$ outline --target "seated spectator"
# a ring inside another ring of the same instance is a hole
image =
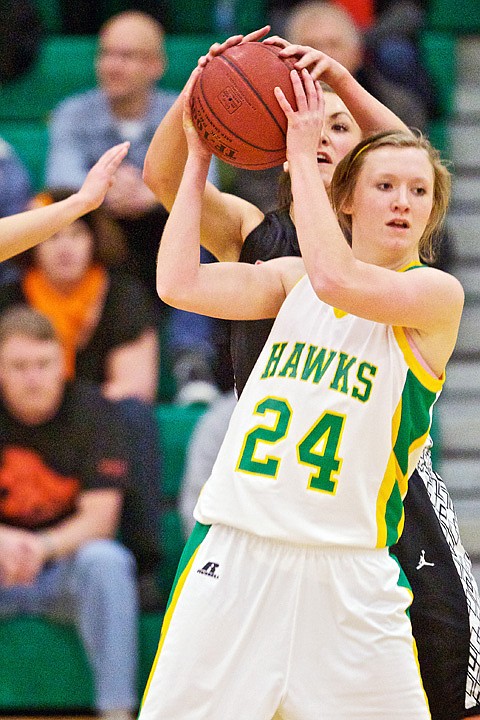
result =
[[[107,195],[104,207],[120,223],[127,240],[130,267],[146,285],[155,300],[159,314],[163,317],[167,312],[158,299],[155,286],[155,267],[158,243],[168,213],[142,181],[142,168],[145,155],[156,128],[177,96],[158,89],[156,84],[163,74],[166,65],[163,28],[153,17],[138,11],[127,11],[111,18],[101,27],[96,68],[99,87],[64,100],[53,112],[50,131],[50,151],[47,160],[47,183],[52,187],[76,187],[80,185],[95,159],[104,149],[121,140],[130,140],[129,157],[117,173],[115,183]],[[194,393],[184,394],[189,400],[204,399],[208,401],[216,394],[212,368],[215,352],[213,337],[215,323],[212,319],[189,313],[168,311],[171,344],[169,348],[174,360],[173,372],[180,393],[191,380],[197,382]]]
[[[140,528],[135,518],[135,506],[128,505],[126,522],[134,539],[137,558],[142,565],[141,570],[153,572],[158,561],[158,540],[156,535],[159,515],[158,482],[161,466],[157,429],[153,406],[158,385],[159,351],[155,317],[150,298],[140,281],[115,267],[112,260],[121,261],[121,238],[113,221],[104,214],[102,209],[97,209],[58,232],[51,238],[19,258],[24,269],[20,280],[0,288],[0,310],[18,303],[26,303],[48,317],[56,329],[63,346],[67,379],[76,377],[98,384],[105,398],[116,401],[129,426],[129,444],[132,457],[132,499],[146,507],[150,526]],[[35,202],[46,204],[60,202],[70,194],[65,189],[40,194]]]
[[[0,137],[0,219],[24,211],[31,196],[31,184],[28,172],[10,144]],[[0,263],[0,284],[14,280],[17,276],[15,268],[10,262],[6,261]]]
[[[95,692],[95,707],[101,716],[110,720],[128,720],[137,706],[136,676],[138,605],[134,557],[115,539],[119,526],[123,497],[130,478],[124,431],[116,422],[115,408],[95,388],[76,381],[65,384],[62,346],[50,322],[38,312],[25,306],[15,306],[4,312],[0,319],[0,613],[3,618],[24,614],[44,616],[75,623],[92,668]]]
[[[33,0],[3,0],[0,4],[0,86],[16,80],[29,70],[37,59],[43,34],[36,4]]]

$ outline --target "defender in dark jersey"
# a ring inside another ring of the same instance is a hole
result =
[[[415,595],[411,611],[412,625],[417,644],[423,681],[429,700],[433,720],[456,720],[468,716],[480,718],[480,602],[469,559],[458,540],[458,529],[450,498],[443,483],[433,471],[427,451],[410,481],[405,506],[405,529],[395,552],[406,572]],[[308,67],[313,75],[325,81],[334,90],[325,94],[326,116],[318,154],[319,171],[328,187],[335,167],[360,138],[382,129],[405,129],[404,123],[363,89],[343,67],[321,52],[299,46],[291,46],[279,39],[270,39],[284,48],[283,53],[298,58],[297,68]],[[202,243],[221,261],[240,261],[253,263],[287,255],[300,255],[290,207],[265,215],[255,206],[240,198],[222,192],[207,183],[202,220]],[[159,127],[146,157],[145,181],[168,210],[172,206],[183,172],[187,151],[182,125],[182,101],[180,97]],[[232,322],[231,346],[237,389],[241,392],[268,334],[272,320]],[[213,45],[207,56],[199,61],[200,66],[229,46],[242,41],[241,36],[234,36],[221,45]],[[258,40],[267,32],[268,27],[248,36],[242,40]]]

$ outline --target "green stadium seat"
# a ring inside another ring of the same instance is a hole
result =
[[[95,85],[95,77],[93,61],[97,39],[89,36],[67,37],[60,36],[48,38],[44,41],[38,61],[28,73],[16,82],[0,87],[0,119],[7,120],[46,121],[51,110],[66,96],[86,89]]]
[[[183,407],[172,404],[161,404],[157,406],[156,413],[163,456],[163,468],[162,491],[163,496],[170,500],[176,500],[181,486],[186,449],[193,429],[206,408],[202,405],[191,405]]]
[[[466,34],[474,34],[480,32],[480,4],[479,0],[458,0],[454,3],[450,0],[430,0],[428,9],[427,26],[433,30],[461,35]]]
[[[266,24],[267,9],[265,0],[256,0],[256,2],[239,2],[235,0],[182,0],[170,1],[169,32],[175,34],[184,34],[213,33],[225,23],[235,28],[235,33],[247,33]],[[221,17],[224,13],[229,17]]]
[[[54,622],[44,619],[26,616],[0,621],[2,641],[0,651],[0,713],[17,712],[72,710],[91,710],[93,703],[92,676],[83,647],[73,626]],[[140,619],[138,698],[141,699],[157,649],[163,615],[144,613]]]
[[[457,48],[457,38],[452,34],[429,31],[424,31],[421,37],[421,50],[424,63],[435,84],[438,93],[441,111],[445,117],[452,113],[457,72],[456,52]]]
[[[59,0],[36,0],[35,2],[44,30],[49,34],[61,33],[62,29],[62,21]]]
[[[167,66],[166,71],[160,82],[160,87],[176,91],[180,91],[183,87],[192,71],[196,66],[198,58],[207,52],[210,46],[220,38],[211,34],[196,34],[194,35],[168,35],[165,39],[165,48],[167,56]]]
[[[0,136],[12,145],[29,171],[33,186],[35,190],[42,189],[44,182],[44,174],[46,157],[48,146],[48,131],[46,125],[40,121],[36,122],[0,122]]]

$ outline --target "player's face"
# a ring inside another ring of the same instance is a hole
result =
[[[345,208],[352,214],[352,235],[355,254],[365,260],[395,267],[418,258],[418,243],[426,228],[433,207],[434,171],[426,151],[418,148],[400,148],[388,146],[379,148],[369,153],[365,158],[356,183],[350,208]]]
[[[110,25],[100,36],[96,68],[99,83],[110,101],[132,99],[149,91],[155,81],[161,76],[163,68],[159,53],[158,38],[153,32],[151,27],[143,23],[141,19],[133,19],[120,19]]]
[[[317,155],[319,170],[326,187],[330,185],[336,166],[355,146],[362,138],[361,130],[343,102],[335,93],[325,92],[325,116],[320,143]]]
[[[92,261],[93,249],[93,237],[85,222],[78,220],[68,227],[62,230],[48,240],[38,246],[35,250],[36,264],[43,272],[51,284],[60,290],[68,291],[82,280]]]
[[[60,403],[64,387],[64,366],[62,349],[59,343],[53,340],[38,340],[18,333],[6,339],[0,348],[0,388],[5,405],[13,415],[19,419],[32,424],[43,422],[53,415]]]

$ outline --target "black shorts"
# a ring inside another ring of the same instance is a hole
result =
[[[405,501],[405,526],[400,541],[390,549],[397,557],[410,583],[414,596],[410,612],[413,633],[416,641],[423,684],[429,700],[432,720],[457,720],[480,712],[480,604],[477,586],[472,574],[470,560],[460,542],[457,522],[451,499],[442,480],[433,470],[428,451],[423,456],[409,482],[409,488]]]

